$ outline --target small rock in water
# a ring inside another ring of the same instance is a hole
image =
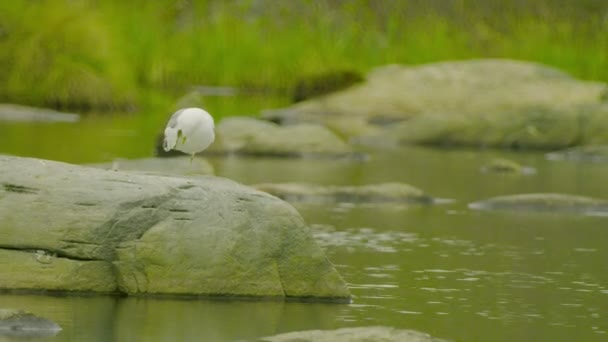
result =
[[[55,335],[62,330],[58,324],[48,319],[37,316],[32,313],[21,310],[7,309],[0,309],[0,336],[23,337],[46,337]]]
[[[596,216],[608,213],[608,201],[606,200],[582,196],[554,193],[533,193],[529,194],[521,194],[495,197],[472,203],[468,205],[470,209],[481,210],[503,210],[527,212],[543,212],[564,213],[588,215]]]
[[[500,158],[496,158],[487,163],[481,167],[481,171],[485,173],[511,174],[517,175],[518,174],[532,174],[536,172],[535,168],[523,166],[512,160]]]
[[[433,204],[435,200],[421,190],[408,184],[402,183],[387,183],[356,186],[343,186],[321,185],[298,183],[267,183],[253,186],[259,190],[269,193],[285,200],[294,202],[343,203],[394,203],[399,202],[425,204]]]
[[[414,330],[400,329],[382,326],[344,328],[333,330],[312,330],[291,332],[268,337],[261,338],[261,341],[274,342],[365,342],[369,341],[398,342],[447,342],[447,340],[436,338],[428,334]]]
[[[548,160],[562,160],[582,162],[608,162],[608,145],[589,145],[587,146],[575,147],[559,151],[552,152],[545,155]]]

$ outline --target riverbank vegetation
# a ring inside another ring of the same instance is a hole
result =
[[[0,101],[83,111],[124,111],[149,106],[160,98],[172,101],[194,85],[233,86],[257,90],[289,92],[301,77],[339,70],[350,70],[363,74],[376,66],[392,63],[417,64],[441,60],[479,58],[512,58],[539,62],[560,68],[579,78],[608,81],[608,4],[603,0],[476,1],[470,0],[440,1],[407,0],[399,1],[267,1],[263,0],[215,1],[164,0],[160,1],[15,0],[0,2]]]

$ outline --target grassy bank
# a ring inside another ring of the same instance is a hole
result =
[[[364,73],[375,66],[391,63],[417,64],[441,60],[491,57],[524,59],[556,66],[580,78],[608,81],[608,3],[602,0],[568,1],[564,0],[516,1],[424,1],[420,0],[388,1],[212,1],[117,1],[18,0],[1,2],[0,10],[0,101],[49,106],[62,109],[127,110],[149,105],[152,97],[165,96],[168,102],[194,84],[237,86],[289,90],[299,77],[337,69],[351,69]]]

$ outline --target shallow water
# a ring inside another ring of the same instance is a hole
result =
[[[433,206],[326,204],[294,204],[312,227],[316,238],[349,284],[354,296],[353,304],[326,304],[211,300],[207,299],[189,300],[100,297],[74,297],[0,294],[0,306],[29,310],[58,322],[64,330],[48,341],[132,341],[200,340],[219,341],[249,340],[288,331],[374,325],[382,325],[419,330],[447,339],[469,341],[606,341],[608,335],[608,218],[567,214],[492,212],[480,212],[467,209],[467,203],[492,196],[532,192],[557,192],[608,198],[608,164],[547,161],[542,153],[432,149],[407,147],[387,150],[366,149],[371,157],[368,161],[292,160],[265,158],[210,158],[217,174],[248,184],[267,182],[302,181],[323,184],[365,184],[400,181],[422,188],[433,196],[455,200],[451,203]],[[0,124],[0,152],[76,162],[104,162],[116,157],[145,157],[151,155],[153,136],[164,123],[164,118],[152,119],[98,117],[85,120],[77,125],[18,125]],[[534,174],[518,176],[481,173],[480,167],[494,157],[506,157],[536,169]],[[82,136],[85,143],[77,143]]]

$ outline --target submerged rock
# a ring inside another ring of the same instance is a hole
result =
[[[521,174],[530,174],[535,173],[535,169],[531,167],[522,166],[522,165],[512,160],[500,158],[497,158],[490,161],[481,167],[481,171],[487,173],[510,174],[516,175]]]
[[[546,154],[546,158],[550,160],[565,160],[581,162],[608,162],[608,145],[590,145],[588,146],[575,147],[559,151],[552,152]]]
[[[608,105],[601,99],[607,84],[578,80],[556,69],[535,63],[511,60],[483,59],[479,60],[441,62],[415,66],[391,65],[375,69],[366,77],[367,81],[343,91],[323,97],[302,102],[289,107],[264,113],[264,117],[287,124],[309,122],[326,125],[342,135],[356,138],[357,142],[379,141],[439,145],[493,146],[515,148],[552,148],[593,143],[608,142]]]
[[[521,173],[522,167],[521,165],[514,161],[506,159],[494,159],[481,167],[483,172],[506,173],[517,174]]]
[[[77,114],[59,112],[51,109],[31,107],[12,104],[0,104],[0,121],[27,122],[77,122],[81,117]]]
[[[357,156],[352,147],[331,131],[324,126],[312,124],[303,124],[283,127],[271,122],[252,118],[235,117],[222,120],[217,127],[217,140],[209,149],[209,153],[228,153],[261,156],[295,157],[308,156],[342,157]]]
[[[263,184],[253,185],[257,189],[269,193],[290,202],[309,202],[332,203],[336,202],[357,203],[369,203],[400,202],[426,204],[432,204],[434,199],[419,189],[407,184],[401,183],[387,183],[357,186],[335,186],[319,185],[300,183],[267,183]]]
[[[447,342],[447,340],[436,338],[428,334],[414,330],[398,329],[390,327],[380,326],[366,327],[344,328],[333,330],[312,330],[292,332],[261,338],[260,341],[275,342],[366,342],[370,341],[393,342]]]
[[[0,247],[0,289],[105,292],[151,295],[204,295],[307,298],[348,300],[350,295],[345,283],[314,240],[309,229],[295,209],[277,198],[226,179],[208,176],[189,179],[182,177],[156,176],[78,166],[46,160],[0,156],[0,172],[3,176],[0,185],[0,234],[3,238]]]
[[[564,194],[552,193],[534,193],[530,194],[523,194],[503,196],[496,197],[468,204],[469,208],[479,210],[502,210],[532,212],[544,212],[567,213],[589,215],[608,215],[608,201],[606,200],[588,197]]]
[[[62,330],[58,324],[45,318],[37,316],[32,313],[21,310],[7,309],[0,308],[0,336],[4,335],[7,336],[28,338],[39,337],[49,337],[55,335]]]
[[[117,159],[110,163],[93,164],[88,166],[109,170],[118,171],[134,171],[143,172],[151,174],[167,174],[190,175],[214,175],[213,166],[205,159],[200,157],[196,157],[192,159],[188,156],[181,156],[172,158],[161,158],[125,159]]]

